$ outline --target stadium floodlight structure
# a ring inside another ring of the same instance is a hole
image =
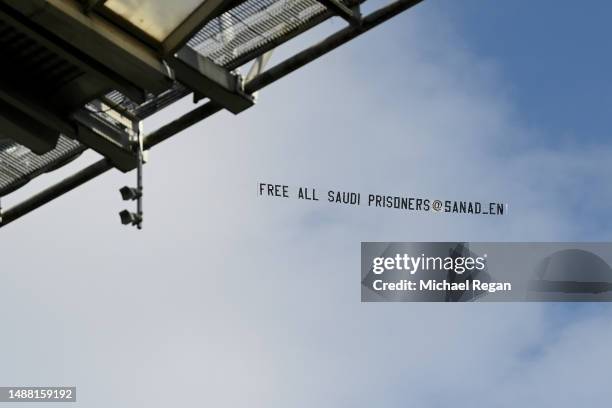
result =
[[[0,199],[18,189],[35,177],[63,166],[90,148],[102,155],[102,159],[0,213],[0,228],[113,168],[125,172],[138,169],[138,187],[121,191],[138,202],[138,213],[122,212],[122,221],[141,227],[142,219],[142,166],[147,150],[196,123],[222,110],[237,114],[254,105],[257,91],[417,4],[423,0],[397,0],[365,16],[361,15],[361,0],[0,0],[0,51],[3,55],[0,71]],[[272,49],[335,16],[345,20],[346,27],[270,68],[266,68]],[[142,120],[188,95],[193,95],[194,102],[207,101],[148,135],[142,133]],[[246,77],[240,74],[241,69],[249,69]]]

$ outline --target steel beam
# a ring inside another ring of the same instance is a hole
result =
[[[219,66],[209,59],[200,55],[189,47],[184,47],[172,58],[169,61],[170,66],[174,69],[177,80],[196,92],[206,97],[227,109],[233,113],[238,113],[250,107],[254,104],[253,98],[245,93],[242,88],[242,82],[238,76]]]
[[[84,12],[87,14],[91,12],[93,10],[103,5],[107,0],[81,0],[83,4]]]
[[[352,9],[347,6],[340,0],[317,0],[322,4],[334,13],[345,20],[350,24],[355,25],[359,25],[361,20],[361,16],[359,12],[359,8]]]
[[[165,56],[172,55],[185,45],[194,34],[198,31],[209,21],[218,14],[219,11],[223,10],[230,4],[235,3],[235,0],[205,0],[172,32],[168,36],[162,43],[162,50]]]
[[[83,169],[60,182],[34,195],[6,211],[2,215],[2,220],[0,227],[3,227],[21,217],[64,194],[89,181],[113,168],[112,163],[105,158]]]
[[[177,134],[182,131],[222,110],[223,107],[212,102],[209,102],[183,115],[177,119],[161,127],[144,138],[144,148],[149,149]]]
[[[362,19],[362,23],[358,26],[350,26],[328,37],[317,44],[307,48],[286,60],[267,70],[245,85],[245,92],[252,93],[287,75],[364,33],[404,11],[420,3],[425,0],[398,0],[373,12]]]

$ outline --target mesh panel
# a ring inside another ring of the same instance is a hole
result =
[[[268,44],[289,35],[297,29],[314,25],[330,15],[326,8],[316,0],[247,0],[207,23],[187,44],[198,53],[213,60],[217,64],[231,69],[235,68],[240,59],[254,52]],[[144,119],[192,92],[176,82],[171,88],[157,96],[150,95],[143,104],[134,103],[118,91],[113,91],[104,96],[110,105],[136,118]]]
[[[45,172],[56,168],[75,158],[85,150],[85,147],[75,140],[60,136],[56,148],[49,152],[42,155],[35,154],[25,147],[10,140],[6,139],[0,139],[0,196],[5,195],[27,183],[29,180]]]
[[[119,109],[127,112],[136,118],[144,119],[176,101],[192,92],[179,83],[175,82],[172,87],[157,96],[150,95],[144,103],[140,105],[132,101],[121,93],[117,91],[113,91],[104,96],[110,105]]]
[[[219,65],[233,69],[236,62],[241,58],[272,42],[290,34],[296,29],[310,25],[318,18],[329,15],[326,8],[315,0],[247,0],[207,23],[188,43],[187,45],[202,55],[209,58]],[[176,82],[173,87],[158,96],[151,96],[141,105],[136,104],[117,91],[112,92],[106,95],[106,99],[113,105],[137,118],[144,119],[192,92]]]
[[[307,24],[314,18],[324,14],[328,11],[324,6],[315,0],[248,0],[234,8],[211,20],[188,42],[188,46],[222,66],[228,66],[240,57],[290,33],[296,29]]]

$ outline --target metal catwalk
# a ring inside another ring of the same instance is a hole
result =
[[[114,167],[125,172],[137,169],[140,176],[148,149],[223,109],[237,114],[255,105],[254,93],[290,73],[417,4],[423,0],[398,0],[365,16],[361,16],[361,3],[357,0],[186,0],[169,2],[160,0],[0,0],[0,49],[7,58],[1,69],[0,90],[0,197],[8,195],[35,177],[63,166],[90,148],[105,158],[3,212],[0,228]],[[333,17],[345,19],[346,27],[274,66],[266,68],[272,50],[308,30]],[[194,102],[206,100],[204,104],[147,135],[140,133],[142,120],[188,95],[193,95]],[[141,201],[137,191],[131,198]],[[141,218],[131,221],[140,226]]]

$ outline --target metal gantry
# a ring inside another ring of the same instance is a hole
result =
[[[90,148],[100,153],[104,158],[3,212],[0,223],[2,227],[56,198],[113,168],[126,172],[137,168],[137,188],[125,187],[120,190],[124,199],[137,200],[137,212],[122,212],[121,217],[125,224],[142,226],[142,168],[147,150],[187,128],[224,109],[236,114],[254,105],[256,92],[292,72],[421,2],[423,0],[398,0],[362,17],[359,0],[186,0],[171,2],[164,0],[0,0],[0,50],[10,57],[9,63],[2,67],[0,85],[0,197],[12,192],[34,177],[63,165]],[[266,69],[272,50],[333,16],[338,16],[349,23],[346,27],[274,66]],[[141,133],[141,124],[144,119],[190,93],[196,102],[205,98],[207,102],[147,135]],[[251,66],[245,78],[237,70],[249,62]]]

